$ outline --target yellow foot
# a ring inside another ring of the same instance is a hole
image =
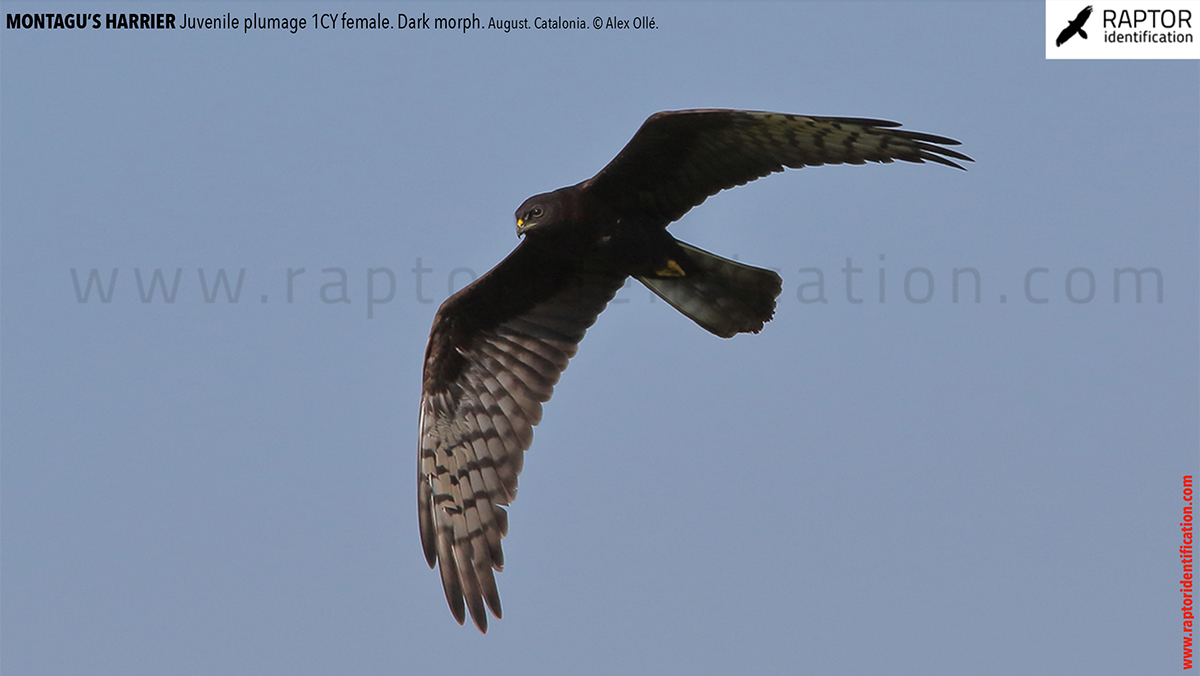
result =
[[[667,264],[662,268],[655,271],[655,275],[659,277],[681,277],[686,276],[685,272],[678,264],[675,260],[672,259],[667,261]]]

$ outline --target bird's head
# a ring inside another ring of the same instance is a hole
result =
[[[557,230],[570,227],[582,218],[582,197],[578,186],[570,186],[528,198],[517,210],[515,214],[518,235],[523,236],[535,231],[545,236]]]
[[[552,194],[547,193],[530,197],[517,209],[515,216],[518,236],[523,236],[537,227],[553,220],[554,202]]]

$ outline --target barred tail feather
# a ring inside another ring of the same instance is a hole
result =
[[[678,261],[684,274],[679,276],[663,275],[636,277],[639,281],[664,300],[705,329],[721,337],[728,338],[742,332],[758,333],[773,316],[776,298],[782,290],[782,279],[774,271],[753,267],[723,258],[681,242],[677,242],[686,259]]]

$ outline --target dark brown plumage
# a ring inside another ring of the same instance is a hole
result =
[[[782,282],[776,273],[721,258],[673,239],[665,227],[715,193],[785,169],[826,164],[905,161],[934,162],[958,168],[970,158],[944,146],[959,144],[948,138],[898,129],[898,123],[870,119],[813,117],[749,111],[697,110],[657,113],[647,120],[623,150],[595,177],[576,185],[529,198],[515,213],[521,244],[495,268],[447,300],[435,317],[425,356],[421,404],[418,479],[419,526],[428,565],[439,565],[447,600],[457,622],[464,623],[466,610],[482,632],[487,630],[486,605],[498,619],[502,613],[493,573],[503,567],[501,540],[508,530],[505,506],[515,498],[523,457],[553,389],[586,330],[631,275],[710,332],[723,337],[760,330],[771,319]]]

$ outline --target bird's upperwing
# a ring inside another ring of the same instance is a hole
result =
[[[905,161],[919,163],[930,161],[962,169],[954,160],[971,161],[970,157],[943,146],[960,144],[954,139],[896,128],[898,123],[874,119],[817,117],[765,112],[725,110],[688,110],[657,113],[648,118],[627,145],[603,170],[587,182],[588,189],[622,214],[674,220],[718,192],[785,169],[828,164]]]
[[[624,276],[579,270],[525,241],[495,268],[446,301],[436,315],[425,356],[421,403],[418,472],[418,512],[422,543],[429,566],[439,565],[446,598],[458,623],[464,622],[464,600],[477,627],[486,632],[484,600],[498,618],[502,611],[493,573],[504,565],[500,539],[507,533],[507,514],[503,508],[516,496],[518,475],[545,402],[587,330],[624,282]]]

